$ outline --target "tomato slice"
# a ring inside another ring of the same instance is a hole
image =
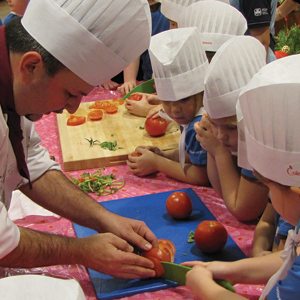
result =
[[[109,114],[113,114],[117,112],[118,111],[118,107],[114,105],[109,105],[111,106],[108,106],[104,108],[105,112]]]
[[[131,94],[128,98],[129,100],[140,101],[142,99],[142,95],[135,93]]]
[[[94,121],[101,120],[103,116],[103,111],[99,109],[93,109],[95,110],[90,110],[92,111],[88,112],[88,116],[89,120]]]
[[[121,98],[116,98],[118,99],[114,99],[112,100],[114,105],[116,104],[121,105],[125,103],[125,100]]]
[[[95,101],[92,105],[89,106],[90,109],[104,109],[109,106],[113,105],[111,101],[103,100],[99,100]]]
[[[86,117],[82,116],[70,115],[67,120],[67,125],[70,126],[75,126],[80,125],[84,123],[85,123],[86,119]]]

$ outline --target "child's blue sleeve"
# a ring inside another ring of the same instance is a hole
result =
[[[249,178],[251,180],[255,179],[256,181],[257,179],[253,173],[253,172],[254,171],[250,170],[244,168],[241,168],[241,175],[243,175],[245,177]]]
[[[198,116],[190,123],[188,127],[186,132],[185,145],[185,149],[189,156],[190,160],[193,165],[204,166],[208,165],[207,164],[207,154],[206,150],[203,149],[200,144],[196,139],[196,133],[194,129],[194,125],[195,123],[200,121],[202,117],[203,116]]]

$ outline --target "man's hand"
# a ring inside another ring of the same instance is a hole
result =
[[[96,234],[89,237],[78,240],[80,244],[80,258],[82,264],[86,266],[107,274],[117,277],[124,278],[146,278],[155,276],[155,272],[153,269],[154,265],[151,261],[143,257],[133,253],[133,247],[126,241],[110,233],[105,233],[101,234]],[[142,226],[133,226],[131,227],[143,231]],[[128,237],[132,237],[132,232],[127,227],[128,233]],[[119,223],[122,228],[126,222],[124,220]]]
[[[111,90],[116,90],[119,86],[119,84],[118,83],[111,80],[110,80],[106,82],[101,85],[104,89]]]

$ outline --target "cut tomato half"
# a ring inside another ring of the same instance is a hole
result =
[[[70,115],[67,120],[67,125],[70,126],[75,126],[80,125],[84,123],[85,123],[86,119],[86,117],[82,116]]]
[[[92,111],[88,112],[88,116],[89,120],[94,121],[101,120],[103,116],[103,111],[100,109],[93,109],[95,110],[90,110]]]
[[[111,106],[108,106],[104,108],[105,112],[109,114],[113,114],[117,112],[118,111],[118,107],[114,105],[109,105]]]

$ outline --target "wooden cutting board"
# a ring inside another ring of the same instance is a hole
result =
[[[124,163],[127,159],[128,154],[132,152],[136,147],[141,145],[158,147],[163,150],[172,149],[178,147],[180,132],[178,125],[173,122],[169,125],[166,134],[161,137],[150,137],[144,129],[145,118],[134,116],[127,112],[124,104],[118,106],[118,113],[110,115],[104,113],[103,119],[99,121],[91,121],[87,120],[84,124],[76,126],[67,126],[67,119],[70,114],[66,111],[57,115],[57,121],[63,161],[63,167],[65,171],[95,168],[115,165]],[[112,142],[117,140],[117,146],[121,148],[114,151],[104,149],[97,145],[90,147],[89,141],[85,140],[91,138],[101,142],[108,141]],[[89,107],[93,102],[80,103],[80,106],[75,114],[85,116],[90,111]]]

